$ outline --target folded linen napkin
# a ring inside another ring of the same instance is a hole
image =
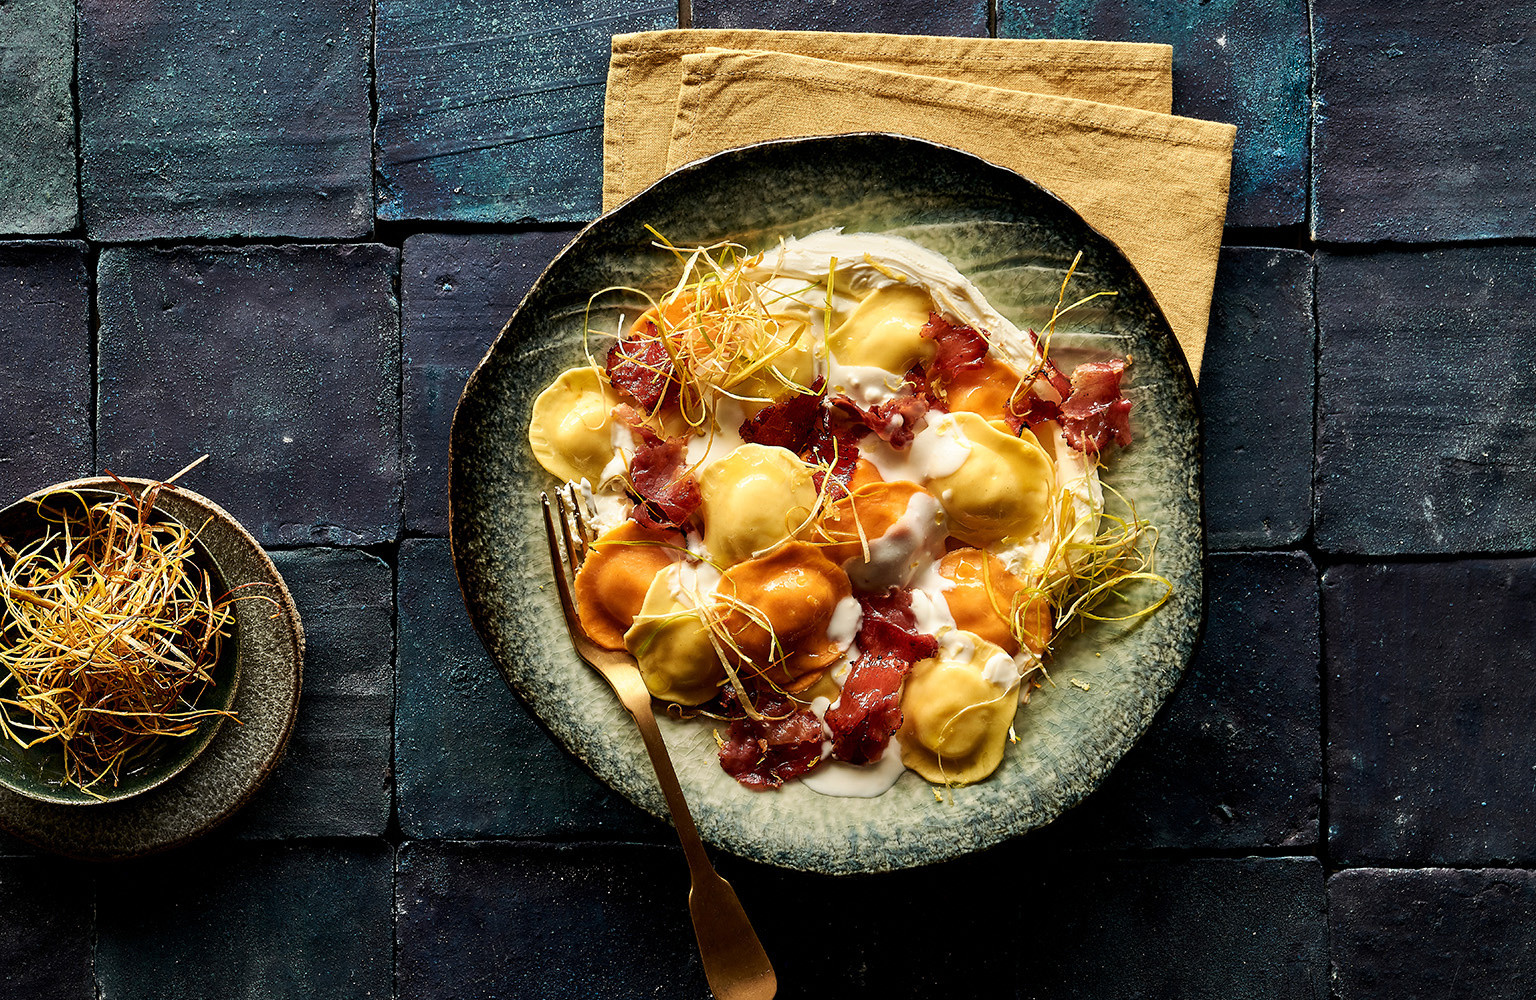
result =
[[[1225,212],[1235,127],[1162,114],[1171,101],[1171,50],[1163,46],[1068,42],[1014,44],[1011,40],[921,38],[913,36],[829,36],[823,33],[672,31],[615,37],[605,118],[605,206],[612,207],[669,169],[728,148],[771,139],[868,131],[894,132],[955,146],[1022,174],[1063,199],[1126,254],[1158,299],[1198,379]],[[837,61],[795,53],[812,49],[837,52]],[[658,136],[669,132],[665,158],[657,163]],[[1062,95],[1066,92],[1113,98],[1130,104]],[[725,40],[752,48],[720,48]],[[993,71],[971,71],[978,62]]]

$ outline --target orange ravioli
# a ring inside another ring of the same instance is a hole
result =
[[[581,624],[593,641],[607,649],[620,650],[625,648],[624,636],[639,613],[652,580],[667,566],[679,560],[685,541],[680,533],[671,530],[646,528],[631,520],[627,520],[602,535],[594,545],[575,578],[574,593]]]
[[[946,376],[941,384],[949,410],[976,413],[988,420],[1006,420],[1009,403],[1019,383],[1018,377],[1009,367],[988,355],[981,366],[963,370]]]
[[[913,495],[928,492],[921,487],[906,481],[891,482],[875,481],[855,488],[853,493],[828,505],[819,523],[815,537],[822,545],[822,552],[830,560],[841,565],[849,560],[860,558],[864,552],[860,537],[860,529],[866,542],[882,536],[905,515]]]
[[[867,459],[860,458],[855,466],[854,471],[848,483],[848,490],[855,491],[864,486],[884,481],[877,467]]]
[[[1024,635],[1024,645],[1037,655],[1043,652],[1051,636],[1052,616],[1048,600],[1042,596],[1019,598],[1026,589],[1025,583],[1009,572],[995,556],[974,547],[951,550],[938,564],[938,573],[956,585],[942,594],[957,627],[992,642],[1013,656],[1021,646],[1008,616],[1015,615]]]
[[[716,591],[732,601],[721,618],[722,627],[737,648],[730,656],[740,664],[748,664],[785,690],[796,690],[814,683],[820,672],[841,654],[825,634],[836,605],[853,592],[846,573],[810,543],[789,542],[768,555],[738,563],[725,572]],[[741,608],[744,603],[757,611],[751,616]]]

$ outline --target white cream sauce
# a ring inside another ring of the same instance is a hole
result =
[[[872,463],[887,482],[906,481],[921,484],[933,479],[950,475],[957,471],[970,455],[972,446],[954,417],[947,413],[934,413],[925,419],[909,446],[898,450],[872,434],[859,444],[861,456]]]
[[[852,648],[863,619],[863,610],[857,598],[852,595],[840,599],[833,611],[827,629],[828,641],[841,650],[847,650]]]
[[[895,784],[905,770],[901,757],[899,741],[893,736],[880,759],[872,764],[863,766],[850,764],[832,759],[824,761],[799,780],[813,791],[827,796],[870,798],[879,796]]]
[[[869,560],[865,561],[862,553],[845,562],[844,567],[854,587],[867,591],[877,591],[892,587],[906,587],[941,556],[947,529],[939,502],[928,493],[914,493],[901,517],[884,534],[868,541]]]

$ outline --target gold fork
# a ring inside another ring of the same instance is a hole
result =
[[[717,1000],[770,1000],[776,993],[776,977],[771,964],[732,886],[714,870],[692,819],[652,711],[650,694],[631,655],[602,648],[587,636],[577,616],[568,575],[573,576],[587,550],[589,530],[572,489],[556,493],[553,503],[548,492],[542,495],[545,525],[558,596],[576,653],[607,680],[638,727],[664,795],[688,863],[691,879],[689,908],[708,985]],[[570,527],[573,519],[577,525],[574,538]]]

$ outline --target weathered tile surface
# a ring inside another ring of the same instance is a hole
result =
[[[1053,37],[1170,43],[1174,48],[1174,113],[1237,124],[1227,224],[1235,226],[1276,226],[1300,223],[1305,219],[1308,160],[1309,34],[1308,6],[1305,0],[1276,0],[1259,5],[1232,0],[1215,0],[1194,4],[1164,4],[1125,0],[998,0],[998,34],[1007,37]]]
[[[1455,996],[1487,1000],[1520,1000],[1530,996],[1531,983],[1536,980],[1536,872],[1515,870],[1364,870],[1341,871],[1328,881],[1333,978],[1337,1000],[1446,1000]]]
[[[802,0],[785,4],[765,5],[739,0],[692,0],[692,26],[698,28],[762,28],[766,29],[909,33],[944,35],[985,36],[988,32],[988,3],[974,0],[950,4],[937,4],[913,0],[842,0],[836,3]]]
[[[271,555],[292,594],[304,624],[306,644],[301,710],[284,757],[272,777],[231,824],[240,836],[255,838],[385,836],[392,803],[392,731],[394,706],[393,575],[390,567],[373,555],[352,550],[310,549],[276,552]]]
[[[1536,19],[1536,4],[1528,0],[1461,0],[1455,3],[1387,4],[1372,0],[1316,0],[1314,12],[1317,112],[1315,126],[1313,232],[1322,240],[1418,242],[1536,235],[1536,117],[1530,113],[1532,91],[1536,91],[1536,59],[1531,56],[1530,26]]]
[[[715,858],[720,871],[736,889],[774,965],[783,999],[823,996],[832,983],[839,998],[932,997],[1015,997],[1021,935],[996,935],[999,928],[1021,927],[1025,918],[1019,901],[1039,888],[1032,869],[1009,869],[1006,891],[987,891],[998,882],[999,866],[1014,864],[1007,848],[936,865],[878,876],[826,877],[786,871],[721,854]]]
[[[184,484],[226,506],[262,543],[372,543],[396,537],[400,518],[398,316],[393,288],[398,252],[384,246],[362,245],[104,251],[99,265],[99,461],[119,474],[167,476],[206,451],[213,456]]]
[[[447,535],[447,454],[453,412],[468,376],[544,267],[575,236],[571,230],[558,230],[499,235],[418,235],[404,242],[402,270],[403,417],[405,490],[404,517],[406,531],[435,535]]]
[[[407,837],[570,836],[593,834],[671,838],[669,829],[603,786],[552,740],[514,697],[482,646],[468,619],[454,574],[447,542],[409,539],[401,546],[399,627],[400,633],[396,754],[400,828]]]
[[[47,858],[0,858],[0,996],[11,998],[48,998],[52,1000],[95,1000],[96,993],[92,975],[92,886],[89,872],[78,865]]]
[[[74,111],[71,87],[74,64],[75,4],[66,0],[12,0],[0,6],[0,135],[7,137],[0,145],[0,233],[46,234],[74,229],[78,219]]]
[[[1312,306],[1312,264],[1310,256],[1299,251],[1225,247],[1220,260],[1199,388],[1203,415],[1206,531],[1208,549],[1276,548],[1300,543],[1311,524],[1315,330]]]
[[[52,483],[89,474],[93,463],[93,443],[90,419],[91,371],[87,275],[84,248],[75,242],[0,243],[0,293],[6,305],[0,309],[0,385],[5,386],[8,415],[0,424],[0,506]]]
[[[1333,858],[1346,864],[1404,862],[1466,865],[1513,859],[1526,864],[1536,859],[1536,743],[1530,739],[1530,720],[1536,716],[1536,690],[1529,681],[1536,664],[1536,559],[1514,559],[1333,567],[1323,576],[1328,722],[1328,810]]]
[[[536,0],[494,0],[485,4],[459,0],[380,0],[377,7],[378,213],[382,219],[445,219],[504,222],[580,220],[600,211],[602,108],[612,34],[676,26],[676,4],[654,0],[609,0],[603,3],[568,5]]]
[[[480,998],[539,997],[545,1000],[652,997],[693,998],[708,996],[688,917],[686,864],[679,849],[632,845],[563,847],[558,845],[451,843],[408,843],[401,848],[397,888],[398,924],[397,984],[399,1000],[476,1000]]]
[[[1324,872],[1314,859],[1119,860],[1044,856],[1025,841],[953,863],[870,878],[829,878],[801,875],[721,857],[720,870],[736,885],[778,971],[782,998],[823,997],[829,982],[845,998],[931,997],[936,998],[1015,997],[1024,1000],[1083,998],[1220,997],[1229,1000],[1310,1000],[1327,995]]]
[[[178,851],[160,858],[99,869],[97,976],[105,1000],[236,997],[282,1000],[289,998],[390,998],[393,849],[381,841],[355,841],[344,844],[312,844],[293,847],[244,845]]]
[[[1200,650],[1182,682],[1149,730],[1090,798],[1039,834],[1042,850],[1080,846],[1101,849],[1141,848],[1211,850],[1309,847],[1317,843],[1322,764],[1319,700],[1319,614],[1316,569],[1305,553],[1214,556],[1209,561],[1206,626]]]
[[[81,0],[80,85],[83,158],[82,195],[87,231],[93,239],[117,241],[188,236],[354,237],[371,230],[370,96],[367,60],[371,27],[368,0],[282,0],[168,0],[158,3],[121,3],[116,0]]]
[[[1318,260],[1317,303],[1319,328],[1317,542],[1325,550],[1366,554],[1536,550],[1536,421],[1529,401],[1536,397],[1536,314],[1528,306],[1536,287],[1536,249],[1513,245],[1357,256],[1321,255]]]

